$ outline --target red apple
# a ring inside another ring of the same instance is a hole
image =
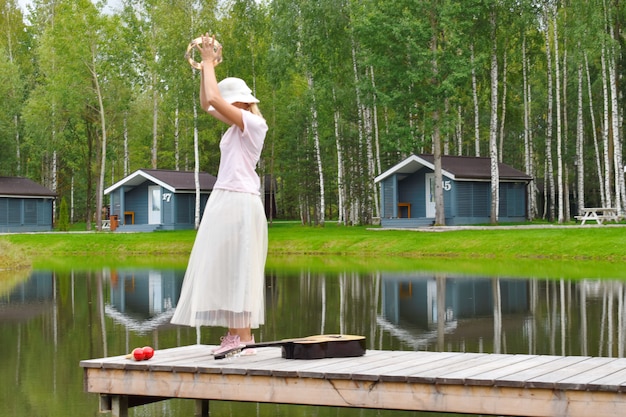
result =
[[[144,350],[141,348],[134,348],[132,352],[133,357],[136,361],[140,361],[145,359],[145,357]]]
[[[147,360],[153,357],[154,353],[154,349],[153,348],[149,346],[146,346],[142,348],[144,357],[144,360]]]

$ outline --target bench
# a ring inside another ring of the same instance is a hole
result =
[[[598,224],[602,224],[608,221],[619,221],[619,217],[616,208],[610,208],[601,207],[597,208],[584,208],[580,211],[584,214],[575,217],[575,219],[581,221],[581,225],[584,225],[588,221],[594,221]]]

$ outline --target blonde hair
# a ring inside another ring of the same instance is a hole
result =
[[[249,103],[249,111],[252,113],[261,117],[263,117],[262,113],[261,112],[257,103]]]

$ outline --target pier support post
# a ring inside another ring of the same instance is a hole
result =
[[[125,395],[113,395],[111,398],[111,407],[112,417],[128,417],[128,397]]]
[[[209,400],[201,399],[195,401],[195,416],[202,417],[208,417],[209,415]]]

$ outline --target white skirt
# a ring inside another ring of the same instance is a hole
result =
[[[265,310],[264,301],[265,277],[264,272],[267,253],[267,222],[260,196],[252,194],[218,189],[212,191],[206,206],[190,256],[179,300],[171,323],[192,326],[217,326],[231,328],[257,328],[264,323]]]

